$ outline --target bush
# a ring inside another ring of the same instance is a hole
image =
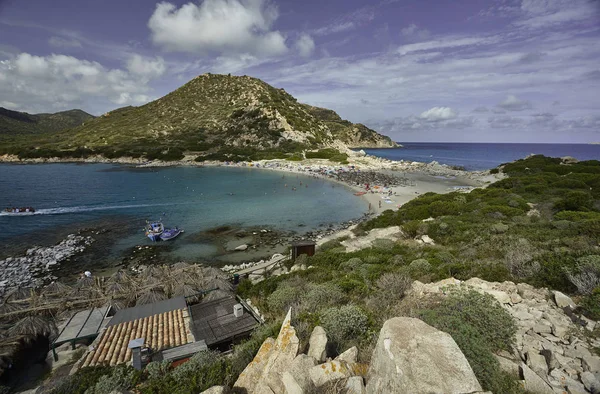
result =
[[[111,374],[104,375],[100,377],[94,386],[85,391],[85,394],[109,394],[116,390],[128,390],[136,386],[141,377],[141,372],[130,366],[121,365],[112,368]]]
[[[340,303],[344,297],[344,294],[340,287],[330,282],[327,282],[322,284],[317,284],[309,283],[300,297],[302,307],[312,312],[316,312],[325,307]]]
[[[412,261],[409,265],[409,270],[413,276],[420,276],[429,273],[431,270],[431,264],[425,259],[417,259]]]
[[[600,255],[589,255],[577,259],[575,270],[565,269],[566,274],[571,283],[577,287],[579,293],[586,295],[591,295],[594,290],[600,286]]]
[[[203,351],[194,355],[190,360],[174,369],[169,373],[156,378],[150,378],[142,385],[138,387],[138,391],[143,394],[169,394],[173,393],[184,394],[194,394],[205,390],[215,385],[230,384],[231,370],[231,366],[229,360],[214,351]]]
[[[594,289],[592,293],[584,298],[581,303],[584,314],[589,318],[596,321],[600,320],[600,286]]]
[[[448,296],[438,304],[429,309],[420,311],[418,316],[427,323],[451,335],[469,362],[477,378],[485,390],[500,393],[517,392],[517,386],[511,379],[507,379],[506,375],[501,373],[498,362],[494,356],[495,352],[502,350],[511,351],[516,331],[516,326],[512,318],[493,297],[487,294],[481,294],[473,290],[455,289],[450,291]]]
[[[387,250],[392,250],[394,247],[396,243],[393,241],[389,239],[377,238],[379,239],[375,239],[372,243],[373,247],[380,249]]]
[[[87,389],[94,387],[100,378],[105,375],[110,375],[112,372],[112,368],[107,366],[96,366],[94,367],[87,367],[79,369],[75,374],[69,376],[59,385],[51,391],[51,394],[84,394]]]
[[[275,291],[268,296],[267,300],[267,304],[270,311],[275,312],[285,312],[291,306],[297,303],[300,296],[302,292],[301,288],[284,283],[279,286]]]
[[[579,191],[569,191],[565,197],[557,202],[554,207],[558,211],[586,211],[590,210],[593,206],[593,199],[591,195],[587,192]]]
[[[340,343],[346,340],[359,338],[365,335],[369,327],[369,319],[363,310],[354,304],[349,304],[339,307],[333,307],[326,310],[322,313],[321,319],[321,323],[327,332],[329,337],[335,342]]]

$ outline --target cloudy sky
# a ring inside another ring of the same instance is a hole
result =
[[[195,76],[207,72],[255,76],[296,96],[300,101],[336,110],[342,117],[368,125],[400,141],[539,142],[600,142],[600,0],[368,0],[208,0],[196,1],[102,0],[0,0],[0,106],[33,113],[79,108],[96,115],[126,105],[141,105],[172,91]]]

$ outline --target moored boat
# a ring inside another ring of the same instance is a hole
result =
[[[164,231],[164,226],[161,221],[156,221],[154,222],[148,223],[145,229],[145,233],[148,238],[153,241],[157,241],[161,239],[160,237],[161,235]]]
[[[161,235],[160,234],[160,239],[164,241],[170,240],[173,239],[185,231],[176,227],[172,229],[165,229]]]

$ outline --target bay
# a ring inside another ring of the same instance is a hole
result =
[[[302,233],[333,224],[360,218],[367,210],[367,203],[353,195],[351,189],[339,184],[309,176],[247,168],[198,167],[173,167],[139,168],[108,164],[0,164],[0,208],[31,206],[37,210],[33,215],[0,213],[0,245],[18,244],[21,238],[43,241],[60,229],[73,229],[103,220],[127,228],[121,239],[109,248],[114,255],[135,245],[151,244],[142,233],[145,221],[161,218],[167,227],[177,226],[185,230],[184,234],[170,242],[172,256],[186,259],[209,258],[215,254],[214,246],[187,242],[197,233],[221,226],[255,227],[259,226]]]

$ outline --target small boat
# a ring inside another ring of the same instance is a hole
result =
[[[183,232],[185,231],[176,227],[172,229],[165,229],[161,235],[160,234],[160,239],[164,241],[167,241],[175,238]]]
[[[32,207],[24,207],[16,208],[12,207],[14,208],[6,208],[4,211],[8,213],[34,213],[35,211],[36,210]]]
[[[361,196],[367,193],[368,192],[360,191],[362,192],[357,192],[353,194],[356,196]]]
[[[145,229],[145,233],[148,238],[154,242],[160,240],[160,236],[164,231],[164,226],[161,221],[158,221],[154,222],[148,223]]]

